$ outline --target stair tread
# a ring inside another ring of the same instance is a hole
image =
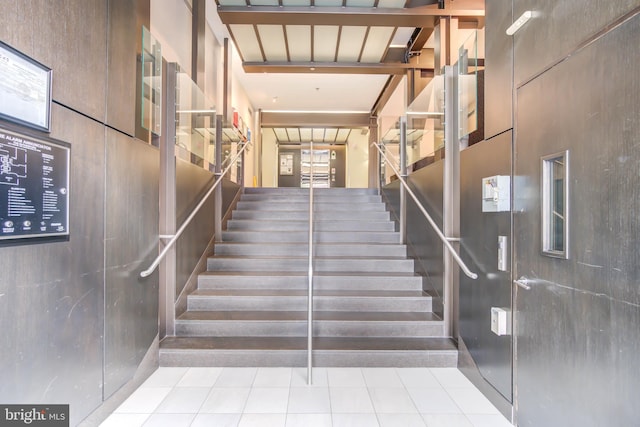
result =
[[[303,271],[232,271],[226,270],[224,271],[205,271],[201,273],[201,276],[240,276],[259,277],[263,276],[274,277],[284,276],[289,277],[307,277],[309,272]],[[342,272],[321,271],[317,272],[314,272],[314,277],[318,276],[325,277],[395,277],[420,277],[417,273],[413,272]]]
[[[274,350],[279,351],[296,350],[307,351],[307,337],[266,337],[260,336],[258,337],[166,337],[160,343],[161,350],[245,350]],[[317,337],[313,339],[314,351],[332,350],[337,351],[369,350],[376,351],[405,351],[409,350],[418,351],[458,351],[455,342],[449,338],[388,338],[374,337],[370,338],[350,337]]]
[[[208,258],[211,259],[231,259],[252,260],[252,259],[259,260],[276,260],[285,259],[294,261],[297,260],[307,260],[309,256],[295,256],[273,255],[252,255],[248,256],[226,255],[215,255]],[[410,260],[405,256],[339,256],[335,257],[331,256],[318,256],[314,255],[314,260]]]
[[[188,311],[179,316],[178,321],[223,321],[227,320],[244,321],[307,321],[307,311]],[[404,321],[415,322],[441,322],[441,319],[433,313],[429,312],[379,312],[351,311],[347,312],[343,311],[314,311],[314,321],[339,321],[343,322],[354,321],[363,321],[400,322]]]
[[[401,290],[393,290],[389,291],[383,290],[314,290],[314,297],[335,297],[348,298],[352,297],[363,298],[430,298],[430,296],[423,291]],[[198,289],[191,293],[190,296],[207,297],[207,296],[218,297],[250,296],[256,297],[308,296],[307,290],[285,289]]]

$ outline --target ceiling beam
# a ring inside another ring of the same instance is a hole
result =
[[[333,113],[329,112],[321,113],[299,112],[276,112],[262,111],[261,123],[262,127],[315,127],[319,128],[326,127],[335,127],[339,128],[346,127],[350,128],[369,127],[370,113]]]
[[[394,63],[367,63],[351,62],[352,63],[343,62],[243,62],[243,68],[246,73],[307,73],[330,74],[375,74],[398,75],[404,75],[408,69],[416,68],[416,64]]]
[[[234,24],[262,24],[285,25],[336,25],[369,26],[416,27],[434,27],[436,19],[442,16],[451,16],[467,19],[484,17],[484,10],[474,9],[438,9],[436,5],[402,9],[398,8],[375,8],[347,7],[338,8],[332,7],[313,7],[233,6],[220,6],[217,10],[222,22],[227,25]]]

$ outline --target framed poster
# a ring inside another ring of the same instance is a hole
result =
[[[69,180],[70,148],[68,144],[43,136],[30,135],[0,123],[0,244],[20,241],[20,239],[45,238],[66,239],[69,235]]]
[[[52,83],[52,70],[0,41],[0,118],[48,132],[50,128],[51,97]]]
[[[289,153],[282,153],[284,154],[280,154],[280,175],[293,175],[293,154]]]

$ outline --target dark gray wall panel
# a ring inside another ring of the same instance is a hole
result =
[[[514,14],[516,20],[524,11],[530,10],[535,13],[534,17],[514,35],[515,47],[515,81],[517,87],[525,80],[543,71],[549,65],[563,58],[569,54],[582,42],[598,32],[602,28],[634,9],[640,7],[638,0],[592,1],[578,0],[513,0]]]
[[[176,298],[179,296],[212,237],[214,233],[214,197],[212,194],[176,243]],[[176,209],[177,227],[180,227],[213,183],[214,175],[207,170],[183,160],[177,159],[176,168]]]
[[[511,1],[499,0],[485,0],[486,10],[485,38],[484,119],[484,137],[488,139],[513,127],[513,38],[506,35],[505,30],[512,24],[512,6]]]
[[[417,271],[425,276],[424,290],[435,295],[434,302],[434,311],[440,313],[442,308],[442,299],[444,283],[443,247],[442,243],[412,199],[407,195],[407,242],[410,255],[415,258]],[[443,175],[444,161],[440,160],[411,174],[408,179],[408,183],[418,198],[441,230],[443,226]]]
[[[629,46],[640,46],[640,14],[518,90],[515,152],[516,200],[514,218],[515,274],[537,279],[531,291],[518,290],[517,372],[520,425],[548,425],[551,419],[555,425],[618,426],[637,424],[634,393],[640,385],[638,362],[640,299],[638,289],[640,266],[637,240],[640,230],[637,214],[640,210],[640,108],[640,83],[634,70],[640,69],[640,56],[629,52]],[[540,157],[566,149],[570,150],[569,260],[540,256]],[[580,15],[585,9],[574,4],[574,15]]]
[[[491,332],[490,311],[492,307],[503,307],[511,310],[511,273],[497,270],[497,257],[498,235],[508,236],[510,252],[511,242],[511,212],[482,212],[482,178],[497,175],[511,175],[511,154],[512,132],[506,132],[491,140],[477,144],[461,152],[460,204],[461,256],[471,270],[478,273],[479,277],[475,280],[469,278],[465,275],[460,274],[459,307],[459,332],[483,377],[507,399],[511,401],[512,391],[511,336],[498,336]]]
[[[232,206],[233,202],[241,189],[239,185],[227,179],[223,179],[222,184],[222,212],[223,218]]]
[[[301,183],[301,149],[283,149],[278,150],[278,187],[300,187]],[[280,174],[280,155],[284,155],[289,154],[293,155],[293,175],[284,175]]]
[[[0,401],[7,403],[72,403],[71,426],[75,424],[102,402],[102,362],[103,306],[104,291],[103,284],[103,174],[94,172],[104,170],[104,132],[102,126],[67,109],[54,105],[52,113],[52,137],[71,143],[70,220],[70,240],[66,242],[0,247],[0,324],[4,325],[0,340]]]
[[[0,10],[3,16],[3,27],[0,31],[0,38],[7,41],[16,48],[53,69],[53,99],[71,108],[96,119],[102,121],[105,114],[105,104],[107,59],[105,53],[106,46],[107,4],[105,0],[82,0],[50,1],[24,0],[18,2],[8,0],[0,2]],[[5,11],[15,18],[7,20],[4,16]]]
[[[518,215],[529,227],[531,250],[521,255],[536,254],[540,249],[539,180],[540,156],[570,149],[570,261],[563,261],[546,257],[540,258],[540,271],[560,274],[563,283],[571,283],[580,289],[607,294],[614,298],[640,304],[640,296],[635,285],[639,276],[637,242],[629,239],[640,232],[639,225],[631,212],[640,212],[640,178],[637,172],[640,168],[640,113],[638,102],[640,83],[636,74],[628,71],[640,68],[640,55],[629,55],[627,46],[638,46],[640,42],[640,15],[633,21],[608,35],[589,48],[554,68],[518,91],[518,142],[516,148],[516,175],[527,179],[526,199],[522,193],[515,194],[523,212]],[[597,91],[591,90],[596,81],[599,87]]]
[[[130,135],[134,135],[135,129],[136,86],[136,50],[137,40],[141,31],[136,24],[136,16],[135,11],[137,0],[108,0],[109,9],[108,30],[108,48],[107,101],[105,122],[110,126]]]
[[[158,253],[159,195],[159,151],[155,148],[107,128],[106,167],[106,232],[105,236],[106,288],[105,312],[106,316],[105,339],[105,377],[104,392],[106,398],[131,379],[138,365],[158,332],[158,272],[144,279],[139,278],[140,271],[147,268]]]

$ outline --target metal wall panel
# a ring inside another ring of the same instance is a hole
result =
[[[105,261],[106,265],[105,302],[105,375],[104,394],[106,398],[131,379],[142,358],[158,333],[158,272],[144,279],[139,277],[139,273],[148,267],[158,253],[159,195],[159,151],[153,147],[107,128],[106,133],[106,190]]]
[[[109,11],[108,28],[108,67],[107,80],[108,90],[106,94],[107,99],[105,123],[129,135],[134,135],[135,129],[136,87],[136,48],[141,31],[136,24],[136,14],[131,12],[136,10],[137,0],[108,0]]]
[[[578,0],[513,0],[514,19],[518,18],[524,11],[529,10],[534,11],[534,17],[514,35],[515,51],[515,79],[516,87],[533,76],[543,71],[546,67],[570,54],[579,44],[590,37],[615,20],[636,8],[640,7],[638,0],[592,1]]]
[[[513,38],[506,35],[505,30],[512,24],[512,2],[503,0],[485,0],[486,8],[485,39],[484,108],[484,138],[489,139],[513,127]]]
[[[475,145],[461,152],[460,195],[461,227],[461,256],[470,269],[480,275],[475,281],[460,273],[459,306],[459,333],[476,364],[482,376],[508,400],[512,401],[512,340],[510,335],[498,336],[491,331],[490,307],[501,307],[511,310],[511,272],[498,271],[497,260],[498,236],[507,236],[509,243],[508,252],[511,248],[511,212],[482,212],[482,179],[494,175],[511,175],[511,154],[512,132],[508,131],[490,140]]]
[[[411,197],[407,195],[407,243],[410,256],[416,259],[416,265],[417,271],[424,276],[423,289],[434,296],[433,309],[437,314],[442,314],[442,299],[444,288],[443,244],[424,217]],[[443,226],[443,175],[444,161],[438,161],[413,173],[408,178],[408,183],[418,198],[441,230]]]
[[[176,299],[180,294],[211,239],[214,233],[214,198],[212,194],[180,238],[176,243]],[[189,162],[177,158],[176,163],[176,213],[177,223],[175,227],[179,228],[190,214],[213,183],[214,177],[213,173]]]
[[[516,298],[517,320],[516,336],[518,421],[521,426],[555,425],[574,426],[623,426],[637,424],[636,393],[640,386],[639,354],[640,350],[640,295],[637,290],[640,274],[640,250],[636,241],[640,231],[637,215],[640,210],[640,110],[640,83],[634,70],[639,69],[640,15],[636,15],[632,20],[612,31],[518,90],[517,97],[514,228],[516,275],[534,279],[531,290],[518,289]],[[540,255],[540,157],[567,149],[569,153],[569,260],[555,259]],[[568,2],[577,20],[590,15],[580,2]],[[600,2],[590,2],[594,9],[600,9]],[[524,52],[516,52],[516,58],[523,57]],[[612,9],[629,2],[620,1]]]
[[[283,149],[278,150],[278,187],[300,187],[301,183],[301,149]],[[280,174],[280,155],[284,155],[289,154],[293,155],[293,175],[284,175]]]
[[[106,42],[107,8],[105,0],[66,0],[62,6],[60,2],[52,1],[25,0],[20,2],[4,1],[0,4],[0,11],[8,10],[15,19],[5,20],[3,15],[3,23],[0,38],[6,40],[16,48],[53,69],[53,98],[60,103],[100,121],[104,120],[106,85],[107,61],[105,53]]]
[[[104,292],[103,281],[103,263],[104,175],[104,131],[101,125],[67,109],[53,104],[51,137],[71,143],[70,192],[70,238],[68,242],[35,244],[18,246],[0,247],[0,322],[3,326],[0,343],[0,402],[20,404],[29,403],[72,404],[71,425],[75,425],[102,402],[102,339],[104,322],[103,311]]]

